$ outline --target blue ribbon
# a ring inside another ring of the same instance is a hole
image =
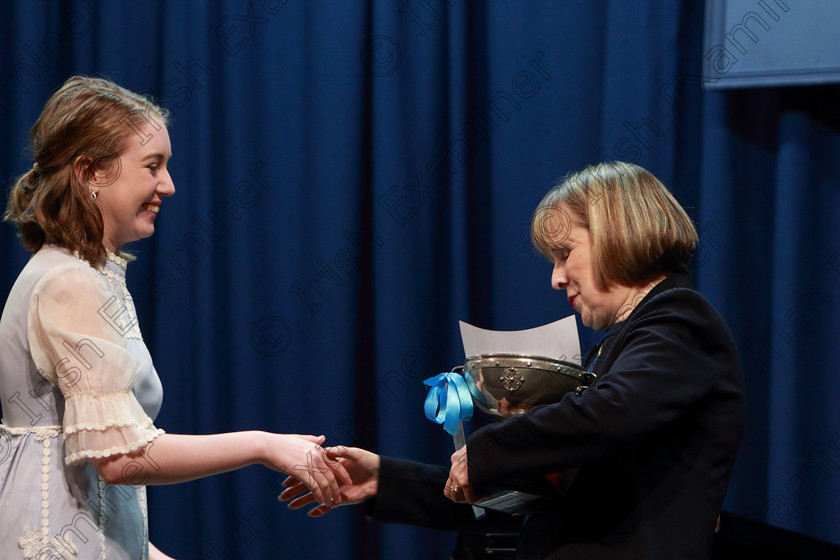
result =
[[[475,384],[469,375],[463,376],[456,372],[449,371],[424,380],[424,384],[430,387],[424,406],[425,415],[430,420],[443,425],[445,431],[454,437],[456,433],[459,422],[471,419],[473,411],[471,384]]]

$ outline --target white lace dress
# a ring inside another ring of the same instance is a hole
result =
[[[144,560],[149,556],[144,479],[155,467],[152,440],[163,432],[152,425],[162,402],[162,387],[138,328],[134,307],[125,285],[126,261],[109,253],[107,265],[98,271],[63,248],[47,245],[30,259],[10,292],[0,323],[0,394],[3,416],[0,428],[0,560],[27,559],[109,559]],[[126,486],[105,484],[87,459],[135,451],[147,447],[148,460],[139,456],[123,470]]]

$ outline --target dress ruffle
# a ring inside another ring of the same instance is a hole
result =
[[[127,429],[117,428],[110,430],[107,435],[107,443],[113,443],[118,437],[125,440],[126,444],[99,449],[97,447],[105,444],[106,438],[97,436],[104,435],[100,432],[92,432],[82,431],[72,436],[66,435],[65,440],[67,452],[64,462],[69,466],[76,465],[90,459],[107,457],[120,454],[127,454],[142,449],[160,435],[165,434],[164,430],[151,426],[144,429],[133,427]],[[132,434],[140,435],[135,439],[131,440]],[[73,452],[72,449],[80,449]]]
[[[100,395],[76,393],[67,399],[64,417],[64,430],[66,446],[65,463],[70,466],[91,458],[99,458],[136,451],[164,432],[156,428],[137,401],[131,391]]]
[[[79,393],[69,396],[66,400],[63,425],[65,434],[70,435],[82,430],[93,431],[104,431],[110,428],[137,426],[143,428],[150,426],[152,422],[140,405],[131,391],[99,395]]]

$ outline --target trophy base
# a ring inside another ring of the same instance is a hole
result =
[[[477,501],[473,505],[479,507],[512,514],[527,514],[543,512],[553,509],[557,506],[557,501],[561,497],[557,490],[545,479],[538,479],[529,481],[511,481],[505,489],[498,490],[489,496]]]

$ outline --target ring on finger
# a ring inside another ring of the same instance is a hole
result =
[[[453,485],[449,487],[450,491],[454,494],[454,493],[458,493],[460,491],[460,487],[456,485]]]

